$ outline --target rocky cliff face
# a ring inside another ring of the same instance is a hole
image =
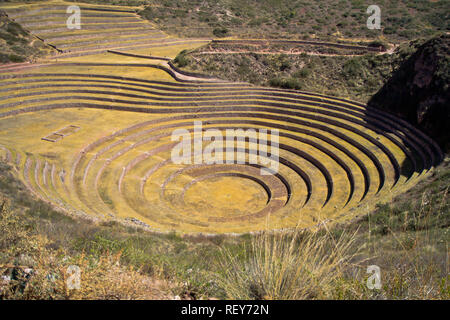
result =
[[[388,81],[369,101],[369,106],[380,108],[404,118],[417,126],[437,141],[446,153],[450,153],[450,94],[449,90],[450,78],[450,34],[445,34],[427,41],[419,47],[417,51],[401,64]]]

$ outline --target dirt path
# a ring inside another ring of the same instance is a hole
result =
[[[366,53],[357,55],[358,54],[329,54],[312,52],[302,51],[297,52],[285,51],[254,51],[242,50],[238,50],[236,51],[204,51],[196,53],[196,54],[203,55],[226,54],[248,54],[252,53],[264,55],[284,54],[289,55],[300,55],[304,54],[318,56],[331,56],[329,57],[338,56],[358,56],[363,55]]]
[[[264,55],[284,54],[289,55],[300,55],[305,54],[313,56],[325,56],[329,57],[344,56],[348,57],[361,56],[367,54],[366,52],[359,54],[335,54],[321,53],[310,51],[287,51],[283,50],[275,51],[261,51],[239,50],[225,50],[221,51],[202,51],[195,54],[203,55],[226,54],[247,54],[254,53]],[[382,52],[377,53],[377,55],[389,54],[393,54],[397,46],[392,46],[389,50]]]

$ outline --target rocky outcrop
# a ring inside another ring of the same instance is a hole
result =
[[[402,63],[385,85],[370,99],[369,106],[380,108],[400,116],[417,126],[437,141],[446,153],[450,153],[450,95],[449,91],[450,75],[450,34],[444,34],[425,42],[418,50]]]

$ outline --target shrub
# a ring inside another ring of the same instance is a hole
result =
[[[306,78],[310,75],[311,71],[311,70],[306,68],[302,68],[302,69],[297,71],[297,72],[294,73],[294,77],[302,78]]]
[[[283,60],[280,67],[280,71],[284,71],[291,68],[291,63],[287,60]]]
[[[273,78],[269,81],[269,85],[273,87],[277,87],[287,89],[291,89],[300,90],[302,89],[302,85],[299,81],[298,79],[294,78],[290,77],[292,78]]]
[[[362,71],[362,66],[358,59],[351,59],[344,63],[343,68],[343,73],[346,78],[351,78],[360,75],[360,74]]]
[[[186,56],[187,51],[185,49],[178,54],[174,60],[175,64],[179,67],[184,67],[188,65],[189,64],[189,60]]]
[[[380,40],[375,40],[371,42],[367,45],[370,47],[378,47],[376,48],[380,47],[384,50],[386,50],[387,49],[389,45],[384,41]]]
[[[218,27],[213,30],[213,34],[217,37],[222,38],[220,37],[224,37],[228,35],[229,31],[227,28],[223,27]]]
[[[241,258],[237,255],[223,249],[222,273],[219,277],[219,284],[224,288],[228,298],[235,299],[299,299],[326,298],[332,287],[335,280],[343,274],[343,269],[353,256],[349,250],[354,240],[354,235],[349,236],[343,233],[336,241],[329,233],[322,234],[302,232],[297,230],[292,233],[286,232],[275,234],[264,232],[252,238],[250,248],[245,248]]]

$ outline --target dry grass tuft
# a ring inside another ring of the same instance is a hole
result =
[[[314,233],[297,230],[293,232],[284,232],[276,233],[264,232],[252,238],[250,247],[243,252],[244,257],[238,257],[227,250],[223,251],[223,261],[222,265],[224,272],[219,281],[227,293],[228,298],[235,299],[303,299],[326,298],[335,280],[341,276],[344,268],[355,254],[349,250],[354,240],[354,234],[342,234],[337,240],[329,233]]]

